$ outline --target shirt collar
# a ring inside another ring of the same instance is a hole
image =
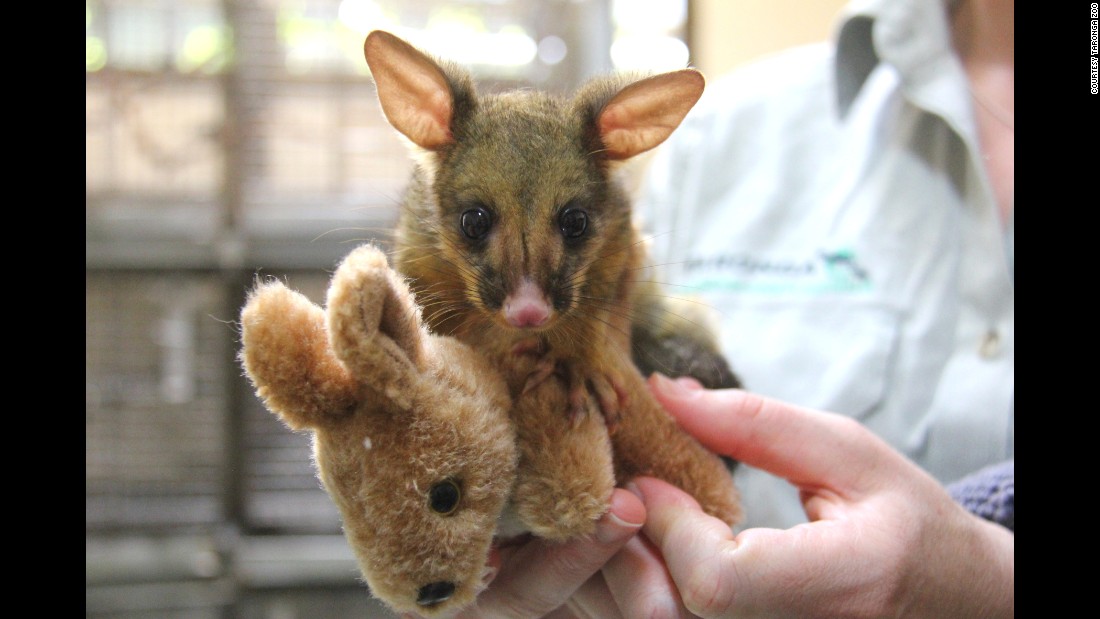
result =
[[[853,0],[841,13],[838,31],[835,72],[837,83],[838,111],[845,116],[873,69],[881,62],[891,65],[898,73],[904,96],[915,105],[944,118],[961,133],[970,133],[971,117],[968,99],[958,93],[966,93],[965,78],[961,65],[953,52],[946,3],[953,0]]]

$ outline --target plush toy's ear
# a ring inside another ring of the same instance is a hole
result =
[[[469,76],[456,66],[444,66],[401,39],[385,31],[373,31],[365,38],[364,55],[374,79],[380,104],[390,124],[415,144],[427,150],[437,150],[453,142],[452,126],[457,108],[473,105],[472,89]]]
[[[329,334],[334,352],[361,383],[370,385],[397,402],[407,405],[412,391],[411,384],[423,370],[428,333],[421,320],[419,309],[410,290],[389,266],[385,254],[376,247],[365,245],[352,251],[338,267],[329,289],[327,302]]]
[[[703,75],[694,69],[683,69],[646,78],[627,85],[612,96],[595,115],[595,128],[604,147],[603,156],[613,160],[624,160],[649,150],[664,142],[679,125],[704,92],[705,81]],[[594,103],[590,97],[598,97],[598,88],[583,90],[578,96],[582,98],[581,105]]]
[[[323,310],[301,294],[291,290],[277,280],[258,285],[251,293],[240,315],[242,346],[239,358],[257,393],[267,407],[294,430],[321,427],[329,417],[343,415],[355,405],[357,384],[330,349]]]

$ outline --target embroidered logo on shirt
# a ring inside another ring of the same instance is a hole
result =
[[[692,286],[704,291],[733,291],[772,294],[799,293],[858,293],[871,291],[870,275],[857,259],[854,251],[846,248],[832,251],[821,250],[805,259],[775,259],[746,253],[736,254],[723,254],[687,259],[684,268]]]

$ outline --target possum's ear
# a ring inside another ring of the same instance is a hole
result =
[[[370,32],[364,41],[364,56],[374,78],[381,107],[391,125],[415,144],[425,149],[434,151],[454,142],[452,127],[457,108],[472,104],[472,90],[470,76],[456,66],[441,64],[403,40],[387,32],[378,30]]]
[[[656,147],[669,137],[702,95],[705,83],[703,75],[692,68],[652,76],[630,84],[613,96],[602,108],[596,117],[596,128],[604,147],[604,156],[614,160],[627,159]]]

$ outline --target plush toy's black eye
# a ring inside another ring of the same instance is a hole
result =
[[[454,480],[448,479],[437,483],[432,486],[429,492],[429,505],[432,510],[442,515],[448,515],[452,513],[456,510],[461,498],[461,490],[458,484]]]
[[[585,233],[588,223],[588,217],[586,211],[582,209],[574,207],[567,207],[559,214],[559,226],[562,236],[568,239],[575,239],[580,237]]]
[[[485,237],[488,233],[492,226],[492,216],[485,207],[478,206],[467,210],[462,213],[460,223],[461,228],[465,236],[470,239],[479,240]]]

